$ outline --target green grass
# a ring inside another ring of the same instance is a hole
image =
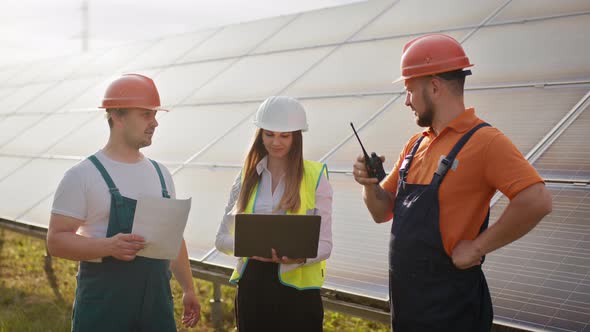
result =
[[[52,258],[51,269],[45,269],[45,245],[43,240],[27,236],[0,228],[0,332],[26,331],[70,331],[71,311],[76,284],[77,263],[59,258]],[[389,326],[333,312],[325,311],[324,330],[328,332],[335,331],[389,331]],[[202,318],[198,325],[190,331],[214,331],[211,316],[211,307],[209,303],[213,293],[212,283],[195,279],[200,297]],[[234,331],[233,302],[235,288],[222,285],[222,313],[223,331]],[[175,313],[179,331],[189,331],[180,325],[180,317],[182,313],[181,289],[177,282],[173,279],[172,288],[175,300]]]

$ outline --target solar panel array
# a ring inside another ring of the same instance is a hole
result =
[[[555,201],[554,212],[526,237],[488,256],[485,270],[490,282],[497,322],[545,330],[590,331],[590,145],[590,113],[587,109],[590,86],[590,2],[583,0],[491,0],[475,4],[468,0],[438,1],[431,0],[407,1],[373,0],[350,5],[279,17],[129,44],[121,47],[20,65],[0,67],[0,213],[0,217],[47,227],[54,190],[66,169],[103,147],[109,132],[103,113],[96,108],[108,83],[123,72],[135,72],[153,77],[160,90],[162,102],[174,111],[160,115],[154,143],[143,153],[166,164],[173,173],[179,197],[194,197],[186,233],[191,258],[214,265],[233,266],[234,259],[214,251],[214,240],[232,182],[239,169],[254,132],[252,117],[259,103],[269,95],[287,94],[299,98],[306,108],[311,130],[304,134],[304,157],[328,163],[334,193],[334,247],[325,288],[387,301],[387,250],[390,224],[374,225],[361,199],[360,189],[349,173],[360,146],[352,137],[348,122],[354,122],[367,148],[386,155],[386,166],[389,170],[409,136],[419,130],[404,103],[403,87],[390,82],[399,75],[399,62],[402,45],[418,34],[443,31],[461,41],[475,67],[467,81],[466,104],[475,106],[477,114],[507,134],[525,156],[537,152],[540,158],[531,161],[548,182]],[[492,208],[492,220],[496,220],[507,203],[503,197]]]
[[[528,322],[536,326],[562,331],[587,331],[590,318],[590,302],[588,298],[590,289],[590,188],[585,187],[581,188],[571,185],[548,185],[554,201],[553,212],[526,236],[510,245],[500,249],[488,257],[484,265],[494,304],[495,315],[514,322]],[[503,198],[492,208],[492,216],[497,217],[506,206],[507,200]]]

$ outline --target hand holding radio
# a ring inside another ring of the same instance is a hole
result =
[[[375,178],[380,182],[384,179],[386,175],[383,166],[383,160],[374,152],[371,153],[371,156],[369,156],[364,147],[356,131],[352,122],[350,124],[356,137],[360,144],[363,152],[365,166],[368,177]],[[354,174],[355,179],[362,174]]]

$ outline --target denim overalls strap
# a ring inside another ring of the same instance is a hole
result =
[[[80,262],[72,322],[72,331],[176,331],[170,283],[170,261],[136,256],[132,261],[125,261],[110,257],[103,257],[102,263]],[[137,201],[121,195],[113,180],[99,160],[93,155],[88,158],[97,168],[108,186],[111,197],[109,220],[107,230],[107,238],[123,233],[131,233]],[[161,171],[156,163],[152,161],[159,176],[163,197],[169,197]]]
[[[149,159],[155,168],[159,177],[160,182],[162,190],[162,197],[169,198],[170,198],[169,193],[168,193],[164,177],[159,166],[157,162],[151,159]]]

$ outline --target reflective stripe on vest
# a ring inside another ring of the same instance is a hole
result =
[[[279,269],[279,279],[282,284],[288,286],[301,290],[310,289],[319,289],[323,284],[325,277],[325,270],[326,262],[322,261],[311,264],[305,264],[292,270],[281,273]],[[289,214],[298,214],[302,215],[314,212],[315,206],[315,194],[322,175],[327,173],[326,165],[322,163],[312,161],[304,160],[304,173],[300,188],[300,206],[298,211],[294,213],[290,211],[286,212]],[[248,263],[248,258],[241,258],[233,272],[229,282],[238,283]],[[254,194],[250,198],[244,213],[253,213],[258,193],[258,183],[253,190]]]

